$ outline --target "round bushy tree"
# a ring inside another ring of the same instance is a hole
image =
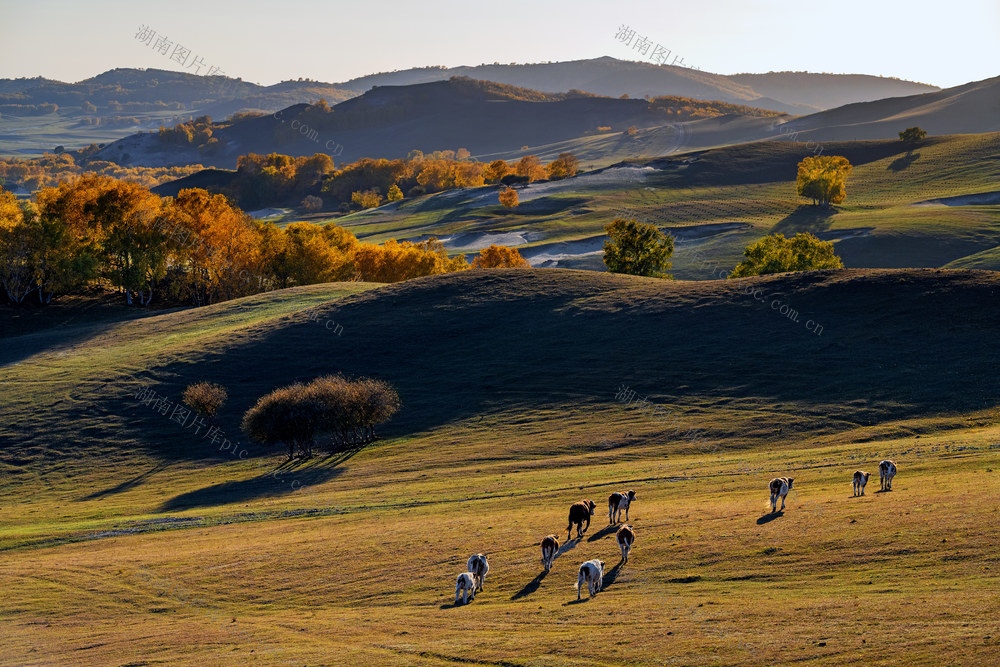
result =
[[[674,249],[674,240],[672,236],[661,231],[654,224],[641,222],[631,219],[618,218],[604,228],[610,239],[604,243],[604,262],[610,272],[652,277],[670,278],[664,271],[670,268],[670,258]]]
[[[746,258],[730,273],[730,278],[737,278],[778,273],[810,270],[843,268],[843,262],[835,253],[833,243],[823,241],[809,233],[801,233],[788,240],[781,234],[775,234],[764,237],[746,248],[744,254]]]

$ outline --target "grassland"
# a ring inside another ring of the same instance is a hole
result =
[[[1000,242],[997,206],[921,204],[927,200],[996,191],[1000,172],[1000,133],[935,137],[912,149],[897,141],[830,142],[823,145],[823,155],[845,155],[855,166],[847,185],[848,201],[830,211],[817,211],[795,193],[796,164],[817,148],[800,142],[762,142],[673,155],[665,158],[631,160],[620,165],[639,169],[610,169],[554,184],[535,184],[521,191],[522,204],[515,210],[504,210],[496,201],[495,187],[466,190],[410,200],[336,219],[361,237],[372,240],[458,235],[484,235],[530,231],[533,236],[522,248],[528,254],[540,248],[601,239],[604,225],[623,212],[652,221],[679,237],[674,259],[674,275],[682,279],[708,279],[737,264],[747,244],[769,233],[808,231],[833,242],[848,268],[944,267],[998,269],[995,259]],[[658,154],[655,134],[635,140],[635,155]],[[564,268],[601,268],[599,259],[569,259],[558,264]]]
[[[989,664],[997,648],[997,449],[996,312],[984,307],[1000,285],[995,273],[971,271],[857,271],[813,273],[730,282],[676,283],[587,272],[521,270],[430,277],[392,286],[330,285],[285,290],[198,310],[136,315],[123,309],[102,311],[103,324],[82,323],[67,312],[21,324],[4,339],[0,379],[8,389],[0,423],[0,551],[4,664],[272,664],[752,664],[795,661],[816,664]],[[362,450],[290,462],[237,436],[239,415],[257,396],[276,385],[333,371],[384,377],[398,386],[405,406],[380,442]],[[140,384],[173,399],[196,378],[226,383],[232,396],[217,425],[238,447],[210,441],[133,398]],[[566,544],[549,576],[541,577],[537,543],[546,533],[564,531],[567,505],[586,496],[599,506],[585,539]],[[638,491],[630,520],[639,535],[631,562],[621,567],[601,510],[608,493],[622,487]],[[486,590],[468,607],[453,607],[454,577],[474,550],[492,554]],[[901,467],[892,492],[850,498],[850,473],[893,457]],[[596,556],[608,562],[605,591],[578,605],[573,585],[577,563]],[[784,514],[767,514],[766,482],[779,473],[797,478]],[[623,386],[672,412],[666,421],[617,400]],[[798,311],[792,318],[773,309],[775,298]]]

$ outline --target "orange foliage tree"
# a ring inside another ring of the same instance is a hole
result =
[[[519,198],[515,189],[511,187],[506,187],[499,192],[499,200],[502,205],[507,208],[512,208],[518,206],[519,202]]]
[[[507,268],[526,268],[530,266],[528,262],[524,259],[516,248],[499,245],[494,244],[482,249],[479,256],[473,259],[472,269]]]

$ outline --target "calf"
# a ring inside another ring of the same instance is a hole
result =
[[[485,577],[490,568],[485,554],[480,553],[470,556],[467,562],[467,570],[474,575],[474,582],[478,591],[483,590],[483,585],[485,581]]]
[[[474,599],[476,590],[475,583],[475,575],[471,572],[465,572],[458,575],[457,579],[455,597],[455,604],[458,605],[461,598],[461,603],[465,604],[469,601]]]
[[[597,505],[591,500],[584,500],[571,505],[569,513],[569,520],[567,540],[571,539],[572,529],[575,523],[577,527],[577,532],[578,538],[582,538],[585,531],[589,528],[590,518],[594,513]],[[583,526],[584,522],[586,522],[586,527]]]
[[[854,496],[861,496],[865,495],[865,487],[871,474],[871,473],[858,470],[853,475],[853,488]]]
[[[578,581],[576,585],[578,592],[578,601],[581,596],[581,590],[585,582],[587,584],[589,593],[591,597],[601,590],[605,563],[596,559],[582,563],[579,570]]]
[[[879,463],[879,467],[881,487],[883,491],[892,491],[892,481],[897,472],[896,464],[890,460],[884,460]]]
[[[637,498],[634,490],[630,490],[626,493],[616,492],[611,494],[608,501],[609,505],[609,524],[617,523],[620,519],[620,514],[623,509],[626,514],[626,523],[628,520],[628,513],[631,502]]]
[[[559,549],[559,544],[556,536],[551,534],[542,539],[541,543],[542,561],[543,566],[546,573],[549,573],[553,561]]]
[[[622,561],[626,563],[628,562],[628,557],[632,547],[635,537],[633,529],[629,525],[625,525],[617,531],[616,538],[622,554]]]
[[[769,484],[771,507],[771,513],[775,512],[778,498],[780,497],[781,501],[781,510],[785,510],[785,497],[789,491],[793,486],[793,478],[782,477],[773,479]]]

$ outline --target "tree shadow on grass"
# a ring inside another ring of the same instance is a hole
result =
[[[154,474],[166,469],[169,465],[165,463],[159,463],[148,470],[127,481],[122,482],[115,486],[99,491],[94,492],[86,496],[76,499],[77,502],[101,499],[102,497],[113,495],[127,491],[140,485]]]
[[[783,516],[783,510],[779,510],[776,512],[769,513],[760,517],[756,520],[757,525],[763,525]]]
[[[332,454],[323,459],[295,459],[287,461],[267,472],[248,479],[220,483],[175,496],[162,504],[156,511],[164,512],[250,501],[260,498],[284,496],[305,490],[312,486],[326,482],[342,474],[345,468],[337,467],[361,449]]]
[[[533,580],[528,583],[519,591],[512,596],[510,600],[517,600],[523,597],[525,597],[535,592],[538,588],[548,573],[544,571],[536,576]]]
[[[787,237],[802,232],[806,232],[816,234],[828,230],[832,224],[832,219],[837,211],[833,208],[827,208],[808,205],[802,205],[773,226],[770,233],[781,233]]]
[[[588,538],[588,542],[596,541],[605,537],[613,533],[617,533],[619,525],[615,524],[611,524],[603,528],[599,532],[595,533]]]
[[[899,172],[906,169],[920,157],[920,153],[907,152],[908,153],[898,158],[888,165],[887,169],[895,172]]]

